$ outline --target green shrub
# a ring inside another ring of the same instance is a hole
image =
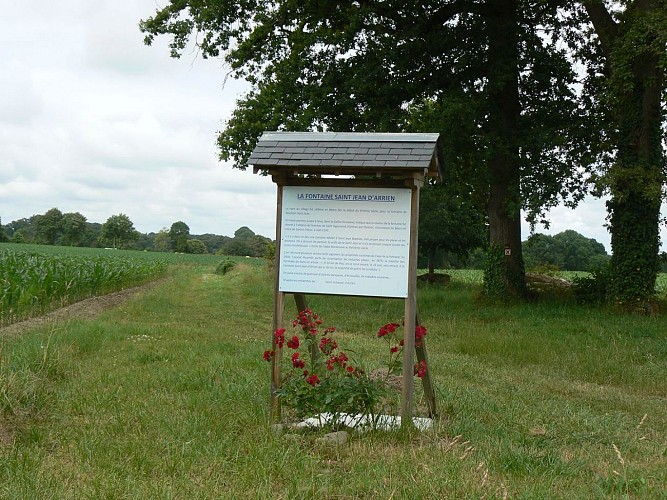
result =
[[[573,281],[575,298],[579,303],[586,304],[605,304],[608,295],[611,273],[608,265],[594,270],[587,276],[574,276]]]
[[[230,259],[224,259],[217,265],[215,270],[215,274],[223,275],[230,271],[236,266],[236,262]]]

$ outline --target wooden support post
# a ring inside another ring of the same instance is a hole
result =
[[[416,355],[419,362],[424,361],[426,364],[426,372],[422,379],[422,384],[428,408],[429,416],[431,418],[435,418],[437,414],[436,409],[436,405],[435,392],[432,384],[432,380],[430,374],[430,365],[428,359],[426,345],[426,339],[422,337],[420,344],[415,346]],[[419,325],[419,320],[417,316],[414,324]]]
[[[277,184],[276,244],[275,257],[274,301],[273,320],[273,329],[271,333],[271,342],[274,353],[271,362],[271,378],[270,411],[272,420],[278,423],[281,419],[281,408],[280,401],[275,392],[281,387],[281,371],[282,349],[277,346],[274,332],[283,327],[284,301],[284,293],[279,291],[280,253],[282,205],[283,189],[282,184]]]
[[[413,425],[412,416],[412,407],[414,388],[414,368],[416,309],[416,280],[417,258],[417,247],[419,212],[419,184],[415,183],[411,188],[411,202],[410,245],[408,270],[408,295],[405,300],[403,357],[402,364],[403,376],[401,410],[401,423],[403,427]]]
[[[281,420],[281,407],[279,398],[276,396],[276,392],[281,386],[281,367],[282,353],[283,349],[277,346],[274,333],[277,329],[282,328],[283,321],[284,297],[284,293],[276,293],[274,300],[273,331],[272,334],[272,349],[275,353],[271,360],[271,392],[270,397],[271,417],[273,421],[278,422]]]

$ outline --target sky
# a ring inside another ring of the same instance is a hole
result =
[[[141,233],[156,232],[179,220],[189,225],[191,234],[211,233],[232,236],[235,230],[245,225],[260,235],[275,238],[276,189],[269,178],[237,170],[218,160],[215,140],[235,106],[235,101],[249,88],[245,82],[226,79],[227,69],[220,60],[204,60],[191,50],[178,59],[169,58],[168,40],[158,38],[151,47],[144,45],[138,22],[151,15],[167,0],[95,0],[0,0],[0,126],[0,217],[3,224],[57,207],[63,212],[80,212],[91,222],[104,223],[110,216],[125,213]],[[561,208],[552,209],[550,230],[538,226],[537,231],[552,234],[571,228],[602,243],[610,250],[604,201],[588,199],[576,210]],[[529,234],[528,224],[523,224],[524,240]]]

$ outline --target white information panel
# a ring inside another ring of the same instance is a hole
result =
[[[410,244],[411,190],[396,188],[340,188],[284,186],[283,190],[279,272],[279,291],[286,292],[370,296],[404,298],[408,296],[408,277]]]

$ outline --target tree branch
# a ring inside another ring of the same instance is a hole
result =
[[[583,5],[590,19],[599,38],[604,55],[609,61],[612,46],[617,36],[618,30],[618,26],[605,6],[602,0],[584,0]]]

